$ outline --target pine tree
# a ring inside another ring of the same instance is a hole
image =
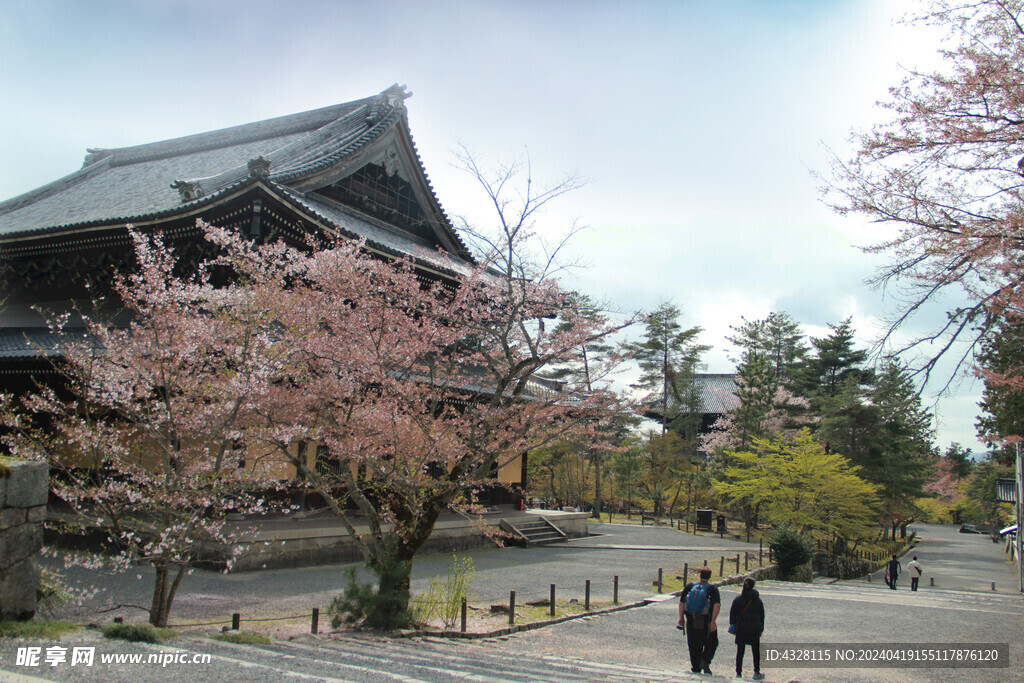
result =
[[[1020,369],[1024,364],[1024,325],[1004,321],[995,326],[991,334],[983,340],[981,351],[978,357],[979,366],[986,380],[982,398],[979,405],[984,414],[979,417],[976,424],[980,437],[997,443],[1007,437],[1024,436],[1024,393],[1011,382],[1005,381],[1008,376],[1019,375]],[[1003,463],[1013,463],[1015,457],[1013,448],[999,445],[995,452],[996,459]]]
[[[786,312],[772,312],[764,320],[746,321],[738,327],[731,327],[737,334],[726,339],[741,349],[742,354],[752,353],[763,357],[771,365],[773,377],[781,384],[786,384],[794,380],[807,355],[808,351],[799,325]]]
[[[905,535],[906,524],[911,522],[917,511],[914,501],[924,495],[923,489],[933,468],[930,457],[933,434],[933,417],[921,404],[919,395],[906,367],[896,361],[889,361],[882,366],[870,398],[879,410],[880,455],[878,465],[867,475],[882,487],[881,495],[894,535],[897,525]]]
[[[837,325],[828,325],[831,331],[828,336],[821,338],[812,338],[813,354],[804,366],[797,379],[801,393],[813,399],[817,397],[836,397],[844,388],[844,383],[851,380],[858,384],[871,383],[872,372],[862,366],[868,359],[868,352],[854,348],[854,330],[851,318],[847,318]]]
[[[647,319],[645,339],[630,347],[641,369],[641,377],[634,387],[647,391],[652,413],[657,414],[662,424],[662,434],[670,428],[678,432],[695,450],[697,433],[694,424],[698,427],[701,410],[695,384],[696,376],[702,354],[710,348],[697,342],[697,338],[703,329],[699,327],[683,328],[679,321],[682,314],[679,308],[664,300]]]

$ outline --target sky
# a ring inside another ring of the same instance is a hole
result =
[[[568,257],[587,266],[566,273],[566,284],[590,295],[616,314],[653,309],[664,299],[683,308],[683,325],[703,327],[707,372],[731,372],[730,326],[785,310],[812,337],[851,315],[861,346],[872,347],[897,301],[864,283],[884,260],[859,249],[885,238],[886,228],[857,217],[839,217],[823,204],[817,174],[828,174],[831,155],[851,156],[850,130],[865,130],[884,116],[875,105],[900,80],[902,68],[935,65],[936,36],[896,21],[918,6],[914,0],[557,0],[382,0],[215,0],[0,0],[0,201],[80,169],[87,148],[141,144],[318,108],[375,94],[395,83],[408,85],[410,126],[425,167],[444,209],[482,226],[493,219],[474,179],[455,166],[455,150],[465,146],[485,169],[528,158],[535,182],[543,186],[571,174],[586,182],[539,216],[537,232],[553,239],[576,220],[589,227],[569,242]],[[955,441],[980,452],[974,429],[981,384],[968,378],[935,404],[938,446]],[[926,311],[906,334],[929,330],[957,301],[946,301]],[[924,389],[926,403],[934,401],[938,383]]]

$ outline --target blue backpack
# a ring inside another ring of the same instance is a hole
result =
[[[694,583],[687,595],[685,603],[685,610],[692,615],[705,615],[709,613],[710,604],[709,585],[702,583]]]

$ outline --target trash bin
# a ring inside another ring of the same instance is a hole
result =
[[[709,509],[705,509],[701,510],[697,510],[696,530],[712,531],[712,523],[714,511]]]
[[[717,517],[717,531],[720,535],[724,535],[727,531],[726,526],[726,519],[725,515],[719,514]]]

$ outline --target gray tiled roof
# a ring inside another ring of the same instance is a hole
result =
[[[738,407],[739,402],[735,395],[737,387],[734,374],[698,374],[695,379],[704,413],[709,414],[723,414]]]
[[[319,198],[315,195],[306,195],[285,190],[287,196],[302,207],[341,229],[359,238],[365,238],[370,245],[381,247],[387,252],[394,254],[410,254],[423,263],[456,275],[467,275],[472,267],[465,261],[438,251],[424,240],[420,240],[408,234],[389,227],[382,223],[372,222],[361,217],[339,205]]]
[[[0,330],[0,358],[18,358],[51,357],[59,355],[59,345],[53,335],[48,328],[8,328]]]
[[[276,183],[289,183],[341,161],[405,118],[404,90],[396,85],[373,97],[283,117],[165,141],[125,148],[90,150],[82,169],[57,181],[0,204],[0,238],[11,235],[86,224],[122,223],[177,210],[185,206],[178,192],[170,184],[182,180],[200,184],[205,196],[195,202],[209,201],[216,194],[248,177],[248,161],[262,155],[271,161],[270,180]]]

